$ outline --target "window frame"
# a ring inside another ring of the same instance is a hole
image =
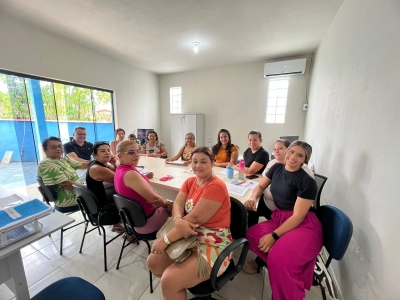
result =
[[[268,85],[268,89],[266,107],[265,123],[270,124],[285,124],[285,120],[287,107],[288,94],[290,77],[280,77],[278,78],[273,78],[269,79]],[[286,81],[286,87],[279,87],[281,81]],[[277,82],[277,88],[271,88],[273,82]],[[279,91],[283,91],[285,95],[283,97],[281,92]],[[275,93],[271,95],[273,90]],[[280,119],[277,121],[278,117]],[[282,105],[282,101],[284,102]]]
[[[170,87],[170,114],[181,114],[182,112],[182,87]],[[174,93],[174,90],[177,90],[178,88],[180,93]]]

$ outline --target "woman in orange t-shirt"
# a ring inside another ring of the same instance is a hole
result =
[[[219,254],[233,241],[229,230],[230,222],[230,198],[225,183],[213,174],[212,170],[214,158],[212,152],[206,147],[200,147],[193,151],[192,158],[192,168],[196,177],[191,177],[185,181],[174,203],[172,215],[175,226],[164,238],[157,239],[152,246],[152,252],[148,258],[148,267],[156,277],[161,277],[162,294],[164,299],[186,299],[186,288],[192,287],[210,278],[210,271]],[[186,260],[181,263],[175,263],[164,251],[169,243],[191,235],[199,235],[200,243]],[[218,276],[222,274],[227,268],[231,259],[230,254],[219,268]]]
[[[221,129],[218,134],[217,144],[212,147],[212,151],[215,156],[214,166],[222,167],[233,166],[237,164],[239,153],[239,148],[231,143],[231,136],[229,131],[225,129]]]

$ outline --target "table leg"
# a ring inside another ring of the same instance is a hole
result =
[[[15,294],[17,300],[29,300],[30,298],[28,286],[22,259],[21,252],[17,251],[7,257],[8,263],[10,267],[10,272],[14,282],[14,286]]]

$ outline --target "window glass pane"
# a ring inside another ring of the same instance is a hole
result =
[[[170,113],[180,113],[181,111],[181,103],[182,95],[181,97],[182,91],[183,90],[179,87],[171,87],[170,90]]]
[[[287,91],[289,90],[285,89],[279,89],[278,92],[278,97],[287,97]]]
[[[277,106],[276,111],[277,116],[279,114],[280,115],[284,115],[285,113],[286,108],[284,107],[278,107]]]
[[[276,112],[276,107],[268,107],[267,110],[267,115],[275,114]]]
[[[282,88],[287,89],[288,87],[288,80],[280,80],[278,86],[280,88]]]
[[[286,98],[278,98],[277,103],[276,105],[279,106],[286,106]]]
[[[270,90],[268,93],[268,97],[272,97],[273,98],[278,97],[278,91],[280,90]]]
[[[279,123],[284,123],[285,119],[285,115],[276,115],[276,121],[274,122]]]
[[[267,115],[266,118],[266,123],[275,123],[275,115]]]
[[[277,98],[268,98],[267,106],[276,106],[277,104]]]
[[[270,80],[269,83],[269,90],[276,89],[278,88],[279,84],[280,83],[276,80]]]

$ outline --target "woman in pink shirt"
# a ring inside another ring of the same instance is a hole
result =
[[[172,202],[168,201],[157,193],[149,184],[149,178],[139,172],[136,167],[140,159],[140,152],[141,152],[137,143],[133,141],[127,140],[119,143],[117,147],[117,153],[120,163],[115,173],[114,180],[114,186],[117,193],[123,196],[136,201],[143,207],[147,220],[146,225],[139,228],[135,228],[136,232],[143,234],[148,234],[157,231],[166,221],[169,216],[172,209]],[[152,178],[152,172],[149,177]]]

